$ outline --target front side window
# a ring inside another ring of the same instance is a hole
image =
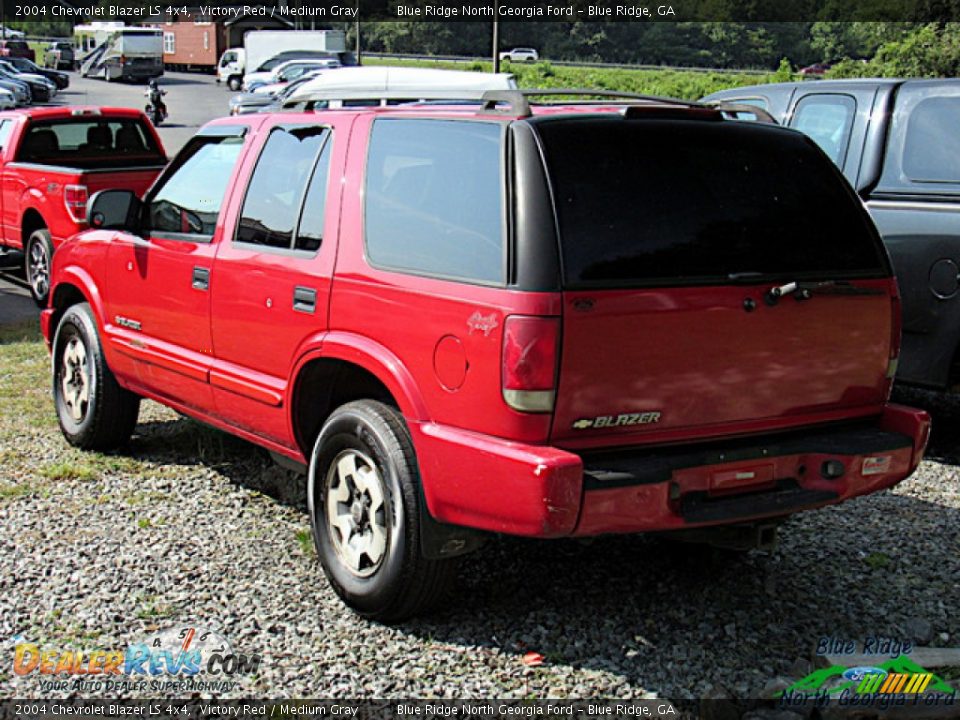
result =
[[[812,94],[804,97],[797,104],[790,126],[811,137],[838,166],[842,168],[844,164],[851,130],[856,111],[856,102],[851,96],[835,94]]]
[[[366,248],[369,261],[378,267],[444,278],[502,284],[505,275],[502,152],[502,129],[499,124],[486,122],[409,119],[384,119],[374,122],[366,168],[365,215]]]
[[[294,233],[308,184],[316,166],[318,155],[327,143],[330,132],[326,127],[278,127],[273,130],[264,146],[250,180],[237,229],[236,242],[285,249],[293,248]],[[322,232],[321,226],[315,243],[297,244],[298,249],[317,250]],[[317,197],[309,198],[303,213],[308,214],[316,211]],[[322,167],[317,172],[327,173]]]
[[[209,238],[213,236],[221,207],[227,187],[243,145],[243,137],[198,136],[185,147],[174,161],[173,171],[149,200],[148,210],[150,231],[178,235],[182,234]]]
[[[8,120],[2,120],[0,123],[0,150],[6,147],[7,142],[13,127],[12,121]]]

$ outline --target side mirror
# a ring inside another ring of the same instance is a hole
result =
[[[90,198],[87,204],[87,216],[90,227],[96,229],[124,230],[135,234],[139,233],[141,215],[143,204],[133,191],[127,190],[104,190],[96,193]]]

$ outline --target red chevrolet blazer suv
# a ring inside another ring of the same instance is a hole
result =
[[[928,414],[887,402],[899,352],[899,298],[888,257],[867,213],[840,173],[812,141],[789,129],[727,119],[720,110],[694,104],[652,100],[534,105],[511,91],[475,104],[296,110],[213,120],[172,161],[141,201],[130,191],[102,191],[88,203],[89,229],[64,244],[53,258],[51,297],[41,323],[53,356],[53,395],[67,442],[82,448],[109,449],[122,445],[135,429],[140,398],[149,398],[264,447],[307,470],[309,510],[321,565],[338,595],[363,616],[393,621],[425,610],[441,597],[459,555],[477,548],[488,532],[554,539],[601,534],[767,527],[787,516],[891,487],[916,470],[929,434]]]

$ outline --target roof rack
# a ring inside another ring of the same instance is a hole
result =
[[[284,102],[283,109],[288,110],[294,109],[305,110],[313,109],[317,103],[328,102],[336,102],[345,103],[362,101],[373,102],[415,103],[421,101],[453,101],[478,103],[482,102],[481,95],[490,91],[470,91],[450,89],[440,89],[420,90],[404,88],[387,90],[379,88],[354,90],[345,90],[341,88],[316,89],[298,96],[296,94]]]
[[[706,107],[701,103],[674,98],[620,91],[580,88],[565,89],[561,88],[500,90],[487,91],[482,98],[484,110],[496,112],[505,112],[525,116],[532,115],[528,97],[555,96],[573,96],[627,100],[635,100],[688,107]],[[509,110],[497,110],[497,104],[504,104],[509,106]]]
[[[639,101],[654,104],[705,110],[713,110],[735,119],[742,115],[752,115],[760,122],[777,124],[776,120],[767,111],[752,105],[719,101],[704,103],[668,97],[629,92],[598,89],[568,89],[562,88],[491,90],[481,91],[446,88],[419,91],[412,89],[378,89],[346,90],[337,88],[315,90],[287,100],[283,106],[283,110],[312,110],[318,102],[336,102],[344,105],[351,102],[406,103],[445,101],[453,103],[480,103],[484,112],[524,117],[532,116],[530,97],[571,97],[584,99],[564,100],[564,104],[591,103],[585,98],[601,98],[624,101]]]

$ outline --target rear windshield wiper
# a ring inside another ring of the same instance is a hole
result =
[[[815,294],[832,295],[881,295],[885,292],[880,289],[854,286],[849,281],[839,280],[825,280],[827,281],[789,282],[782,285],[771,287],[765,294],[765,302],[771,306],[776,305],[780,298],[793,294],[797,301],[807,300]]]

